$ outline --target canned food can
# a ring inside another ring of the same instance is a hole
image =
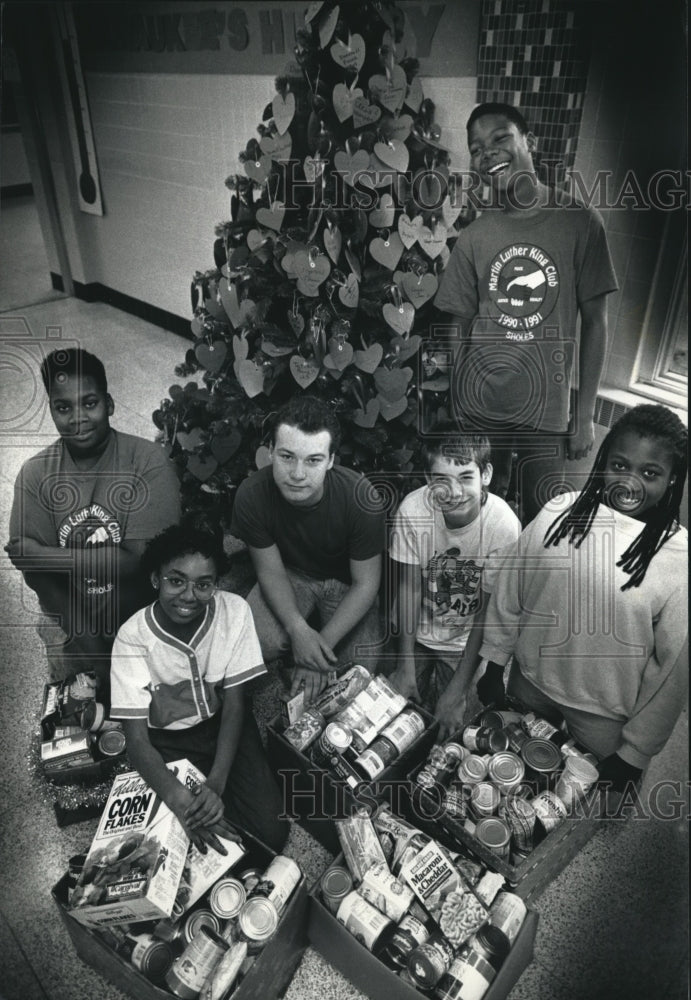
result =
[[[482,1000],[496,975],[496,971],[483,955],[470,945],[465,945],[440,982],[435,993],[436,1000]]]
[[[152,982],[162,984],[173,963],[173,951],[169,943],[155,937],[149,933],[134,935],[129,935],[128,939],[131,943],[130,963],[136,968],[148,979]]]
[[[190,913],[184,922],[182,929],[182,933],[184,940],[188,943],[192,941],[204,927],[211,929],[217,934],[220,930],[220,924],[216,915],[209,908],[200,908]]]
[[[263,874],[261,870],[257,868],[251,868],[244,870],[237,876],[242,883],[248,896],[261,880]]]
[[[209,927],[205,926],[199,932],[188,944],[180,956],[174,961],[165,978],[165,982],[169,990],[182,1000],[194,1000],[200,992],[204,984],[223,955],[229,949],[229,944]]]
[[[113,757],[123,753],[126,747],[126,740],[124,732],[119,729],[110,729],[101,733],[97,741],[98,751],[103,755],[109,757]]]
[[[576,801],[583,797],[595,783],[598,779],[599,775],[597,768],[583,758],[568,756],[563,770],[556,784],[555,792],[568,808],[572,807]]]
[[[352,743],[352,733],[338,722],[330,722],[318,737],[312,748],[311,755],[313,762],[322,767],[328,767],[329,760],[333,754],[342,754]]]
[[[154,936],[160,939],[174,944],[183,939],[183,932],[180,923],[169,918],[165,918],[158,921],[155,925],[152,932]]]
[[[560,824],[567,815],[567,808],[559,797],[552,791],[547,790],[532,798],[531,803],[537,816],[545,830],[549,832]]]
[[[228,877],[219,880],[214,884],[209,894],[209,905],[213,913],[219,918],[228,920],[237,916],[245,901],[247,895],[245,887],[239,879]]]
[[[82,729],[95,733],[99,731],[102,727],[106,717],[105,708],[103,704],[94,700],[87,703],[81,712],[80,719]]]
[[[373,779],[379,776],[385,769],[398,755],[398,751],[392,742],[381,735],[355,759],[355,765],[368,777]]]
[[[434,988],[451,965],[454,957],[454,948],[441,931],[434,931],[426,941],[416,947],[409,956],[408,965],[408,971],[416,985],[426,991]]]
[[[523,745],[521,749],[521,756],[526,768],[526,780],[536,782],[540,791],[552,788],[556,780],[556,772],[562,765],[561,755],[557,747],[548,740],[540,738],[529,738]]]
[[[457,771],[457,778],[463,784],[473,784],[481,781],[487,776],[487,766],[488,762],[481,756],[472,753],[461,762]]]
[[[288,742],[299,751],[303,751],[313,743],[325,727],[326,723],[325,717],[313,708],[308,708],[299,718],[296,722],[285,730],[283,735]]]
[[[510,750],[515,753],[520,753],[522,747],[529,738],[529,737],[518,721],[505,726],[504,731],[508,738]]]
[[[487,709],[479,716],[479,724],[484,727],[499,729],[504,728],[511,724],[520,724],[522,718],[522,714],[516,711]]]
[[[425,721],[421,714],[412,708],[406,708],[390,723],[382,731],[381,736],[389,740],[394,746],[399,754],[403,753],[425,730],[426,726]]]
[[[388,942],[388,938],[392,936],[395,925],[390,919],[373,906],[356,891],[351,891],[342,901],[336,914],[336,919],[345,926],[347,930],[371,952],[376,952]]]
[[[500,805],[499,814],[507,824],[512,834],[513,847],[519,851],[530,852],[534,845],[534,833],[537,816],[534,807],[530,801],[512,792]]]
[[[390,873],[387,863],[383,862],[371,866],[367,869],[358,890],[361,896],[392,920],[398,923],[406,912],[414,899],[414,891]]]
[[[323,902],[329,911],[335,915],[342,901],[353,889],[353,880],[349,871],[341,866],[331,866],[323,875],[321,881],[321,890]]]
[[[521,783],[525,774],[525,764],[517,755],[509,751],[493,754],[488,764],[488,779],[503,793],[507,793]]]
[[[489,910],[489,922],[500,929],[504,933],[511,944],[515,941],[527,914],[526,904],[517,894],[505,891],[499,891]]]
[[[462,787],[454,786],[446,791],[443,803],[443,809],[445,814],[454,819],[465,819],[468,814],[468,796]]]
[[[470,807],[474,814],[479,818],[490,816],[496,812],[499,806],[501,796],[499,790],[489,782],[482,781],[474,784],[470,793]]]
[[[503,819],[493,816],[488,816],[478,821],[475,828],[475,836],[477,840],[494,853],[501,857],[508,858],[510,851],[511,832],[509,826]]]
[[[437,779],[434,773],[425,765],[418,773],[415,779],[415,783],[421,788],[426,789],[430,789],[437,786]]]
[[[303,876],[299,866],[294,860],[283,855],[276,855],[264,873],[261,882],[253,889],[253,894],[264,896],[273,904],[280,915],[288,900]],[[261,886],[266,886],[266,890],[262,891]]]
[[[257,950],[272,936],[278,924],[278,911],[271,901],[263,897],[256,897],[248,898],[238,914],[238,926],[241,934],[248,943],[248,950]]]
[[[423,923],[411,915],[406,915],[400,922],[381,957],[394,969],[402,969],[406,967],[410,955],[417,946],[427,940],[429,933]]]
[[[560,731],[557,728],[546,720],[538,716],[533,712],[527,712],[522,719],[522,726],[530,737],[539,738],[548,740]]]
[[[486,753],[494,753],[505,751],[509,745],[509,739],[503,729],[494,729],[482,726],[474,725],[466,727],[463,733],[463,744],[473,752]]]
[[[442,750],[448,766],[453,770],[457,767],[459,763],[469,755],[470,751],[460,743],[453,740],[442,745]]]

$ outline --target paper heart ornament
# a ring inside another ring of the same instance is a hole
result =
[[[307,251],[300,251],[295,255],[294,272],[297,277],[297,286],[299,291],[310,297],[316,297],[319,292],[319,287],[328,276],[332,268],[325,254],[312,255]]]
[[[343,68],[350,71],[358,73],[364,63],[366,51],[364,39],[360,34],[355,34],[350,36],[347,44],[338,40],[331,46],[330,53],[335,62]]]
[[[412,304],[417,308],[419,308],[435,295],[438,289],[438,280],[436,276],[432,274],[427,274],[419,276],[411,272],[408,272],[403,275],[402,286],[404,292]]]
[[[201,428],[197,427],[188,432],[182,431],[178,431],[176,435],[176,440],[185,451],[192,451],[202,443],[204,439],[204,434]]]
[[[369,212],[369,223],[374,228],[390,228],[393,223],[395,215],[395,207],[393,199],[390,194],[386,193],[380,197],[378,206]]]
[[[264,354],[270,357],[282,357],[292,353],[295,349],[296,344],[279,343],[275,343],[269,337],[263,336],[261,342],[261,349]]]
[[[379,237],[372,240],[369,245],[370,252],[373,258],[379,263],[390,270],[394,270],[403,252],[404,247],[402,242],[398,233],[392,233],[386,241]]]
[[[371,375],[378,367],[381,361],[383,354],[383,348],[379,343],[371,345],[367,350],[358,350],[354,352],[353,362],[358,369]]]
[[[279,233],[285,216],[285,205],[281,202],[274,202],[271,208],[261,207],[257,210],[256,215],[257,223]]]
[[[406,171],[409,161],[409,152],[404,142],[393,139],[387,142],[377,142],[374,146],[374,152],[378,159],[387,166],[402,173]]]
[[[308,253],[307,245],[296,241],[297,242],[291,242],[286,252],[281,261],[281,267],[291,279],[297,278],[294,270],[296,257],[298,253],[303,252]]]
[[[394,331],[402,335],[407,334],[411,329],[413,325],[415,317],[415,309],[411,303],[403,303],[398,307],[390,303],[386,303],[383,307],[382,311],[385,320]]]
[[[262,445],[257,450],[255,454],[255,463],[258,470],[271,464],[271,452],[266,446]]]
[[[187,462],[187,470],[203,483],[210,478],[213,474],[218,466],[217,460],[211,456],[191,455]]]
[[[370,163],[370,155],[366,150],[360,149],[351,156],[346,152],[342,150],[337,151],[334,158],[334,167],[336,171],[342,174],[346,183],[353,186],[357,180],[361,179],[362,174],[368,170]]]
[[[403,414],[408,409],[408,398],[404,396],[396,400],[390,401],[380,395],[377,398],[379,403],[381,416],[388,422]]]
[[[360,408],[356,410],[353,416],[353,422],[357,425],[364,428],[372,428],[375,424],[380,412],[380,404],[378,398],[374,398],[367,403],[365,409]]]
[[[225,315],[222,303],[218,301],[218,294],[219,288],[217,282],[213,280],[209,282],[209,297],[204,299],[204,306],[212,317],[220,321],[224,321]]]
[[[441,222],[437,222],[435,226],[431,229],[426,226],[421,226],[418,242],[421,247],[430,258],[434,259],[440,255],[445,247],[448,236],[448,232],[446,226]]]
[[[350,246],[346,246],[345,255],[352,272],[354,273],[358,280],[361,280],[362,271],[360,261],[356,253]]]
[[[417,113],[418,112],[424,98],[423,88],[419,77],[414,77],[407,91],[404,101],[405,105]]]
[[[390,342],[387,356],[393,356],[401,363],[407,360],[418,352],[422,342],[421,337],[416,335],[409,337],[404,337],[400,336],[395,338]]]
[[[346,280],[346,284],[339,287],[338,292],[339,298],[342,304],[348,308],[356,308],[359,301],[359,285],[355,274],[351,273]]]
[[[258,160],[253,160],[249,159],[244,162],[244,169],[247,176],[258,183],[264,183],[270,174],[272,167],[272,158],[265,154],[260,156]]]
[[[376,105],[371,104],[362,96],[357,96],[353,102],[353,122],[355,129],[370,125],[379,120],[381,116],[381,109]]]
[[[442,204],[442,215],[444,223],[448,228],[452,227],[459,216],[461,212],[462,206],[459,198],[456,202],[452,203],[450,196],[447,195]]]
[[[410,368],[394,369],[389,370],[380,368],[374,372],[374,381],[379,394],[387,400],[394,401],[404,395],[408,384],[414,372]]]
[[[248,340],[243,335],[242,337],[235,335],[232,341],[234,358],[235,362],[239,362],[247,358],[249,349]]]
[[[249,360],[241,360],[237,366],[237,374],[238,380],[248,397],[252,398],[259,394],[263,391],[264,379],[263,369],[253,361]]]
[[[260,248],[266,237],[257,229],[252,229],[247,234],[246,240],[249,250],[253,253]]]
[[[256,303],[250,299],[243,299],[239,306],[240,325],[253,321],[256,317]]]
[[[319,374],[320,368],[319,364],[312,358],[305,358],[299,355],[292,355],[289,365],[291,374],[296,383],[303,389],[307,388],[315,381]]]
[[[318,177],[320,177],[324,169],[326,161],[319,158],[314,158],[311,156],[307,156],[303,162],[303,168],[306,180],[310,183],[314,183]]]
[[[320,19],[318,28],[319,38],[321,48],[325,48],[328,43],[331,39],[338,21],[340,8],[337,4]]]
[[[234,272],[243,267],[245,263],[249,260],[250,254],[249,249],[244,245],[235,248],[229,256],[228,263],[229,270]]]
[[[229,320],[233,327],[240,325],[241,318],[236,286],[223,278],[219,284],[219,289],[224,310]]]
[[[210,345],[206,343],[199,344],[195,349],[196,356],[202,366],[212,372],[218,372],[222,367],[225,361],[227,354],[227,349],[226,344],[222,341],[216,341]]]
[[[338,226],[334,226],[325,228],[323,235],[323,242],[326,250],[333,263],[337,264],[340,254],[342,246],[342,235]]]
[[[292,311],[287,314],[287,316],[289,323],[296,337],[300,336],[304,330],[305,324],[305,320],[301,313]]]
[[[201,336],[203,332],[203,322],[200,316],[195,315],[191,323],[191,331],[195,337]]]
[[[353,361],[353,348],[349,343],[341,341],[333,337],[329,341],[329,348],[328,352],[324,357],[324,364],[327,369],[334,370],[341,372]]]
[[[415,216],[412,220],[405,212],[398,218],[398,232],[402,242],[406,249],[410,249],[418,240],[423,221],[421,216]]]
[[[305,12],[304,19],[305,24],[308,25],[314,18],[323,6],[325,0],[313,0]]]
[[[292,148],[292,138],[287,131],[284,135],[271,135],[262,137],[260,141],[260,146],[263,152],[267,154],[275,161],[284,161],[290,159]]]
[[[407,83],[405,72],[400,66],[395,64],[389,77],[382,75],[377,75],[370,77],[368,85],[372,97],[390,111],[396,113],[402,106],[406,95]]]
[[[240,432],[234,428],[229,433],[216,435],[213,439],[210,445],[211,452],[219,464],[223,464],[233,456],[240,446],[242,439]]]
[[[409,135],[414,121],[410,115],[405,114],[395,116],[387,115],[383,117],[379,126],[379,130],[386,140],[394,140],[400,142],[405,142]]]
[[[295,96],[292,92],[288,92],[284,97],[278,93],[273,99],[272,104],[272,115],[279,134],[283,135],[286,131],[291,123],[295,114],[296,105]]]
[[[352,89],[348,88],[345,83],[339,83],[334,88],[332,95],[332,101],[335,112],[341,124],[354,114],[354,102],[358,99],[363,99],[363,92],[360,88]]]

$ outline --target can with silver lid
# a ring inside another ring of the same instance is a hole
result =
[[[430,933],[424,923],[410,914],[406,914],[399,923],[390,941],[383,951],[380,957],[391,967],[395,969],[401,969],[406,967],[410,956],[414,949],[428,939]]]
[[[278,913],[273,903],[264,897],[258,896],[247,899],[238,915],[238,927],[241,934],[248,944],[248,951],[253,953],[261,949],[267,940],[272,936],[278,925]]]
[[[86,703],[80,714],[80,720],[82,729],[95,733],[99,731],[102,727],[106,717],[105,707],[102,703],[92,700]]]
[[[150,933],[128,934],[123,945],[119,949],[119,954],[129,959],[132,965],[136,968],[149,980],[154,983],[162,984],[173,963],[174,956],[173,951],[169,943],[156,937]]]
[[[546,831],[550,831],[558,826],[567,815],[567,808],[559,797],[552,791],[546,790],[533,798],[531,802],[538,819]]]
[[[462,743],[455,741],[450,741],[442,744],[442,751],[450,767],[455,768],[464,759],[469,755],[470,751]]]
[[[485,781],[481,781],[473,784],[470,794],[470,807],[476,817],[480,818],[493,815],[497,810],[499,806],[501,796],[499,790],[489,782]]]
[[[493,754],[489,762],[487,777],[502,793],[506,794],[522,782],[525,774],[525,765],[519,756],[509,751]]]
[[[310,755],[312,760],[317,766],[327,768],[331,757],[335,754],[342,755],[352,743],[353,737],[349,729],[336,722],[329,722],[312,747]]]
[[[489,912],[489,922],[500,929],[504,933],[511,944],[515,941],[527,914],[527,908],[523,899],[514,892],[500,891],[491,905]]]
[[[220,879],[214,884],[209,893],[209,907],[217,917],[227,920],[232,919],[237,916],[245,901],[247,895],[245,887],[240,880],[230,877],[225,877]]]
[[[165,982],[169,990],[182,1000],[194,1000],[199,994],[215,967],[229,947],[228,943],[208,926],[204,926],[187,945],[181,955],[174,961],[165,978]]]
[[[441,931],[434,931],[426,941],[416,947],[411,953],[408,960],[408,971],[415,984],[424,991],[433,989],[451,965],[454,957],[454,950],[452,945]]]
[[[469,725],[463,732],[463,744],[473,752],[484,753],[495,753],[506,750],[509,744],[508,737],[503,729],[490,728],[485,726],[475,725]]]
[[[524,852],[531,852],[534,846],[534,833],[537,816],[534,807],[530,801],[512,792],[502,802],[499,809],[499,815],[507,824],[510,830],[514,849]]]
[[[366,777],[373,779],[379,776],[391,762],[398,757],[398,751],[393,743],[387,738],[380,736],[355,759],[355,764]]]
[[[520,724],[522,717],[520,712],[504,710],[487,709],[481,713],[478,721],[481,726],[495,729],[505,728],[511,724]]]
[[[469,797],[465,788],[457,786],[454,786],[446,790],[443,802],[443,808],[444,814],[454,819],[463,820],[468,816],[468,803]]]
[[[478,821],[475,828],[475,836],[477,840],[494,853],[503,858],[508,858],[510,851],[511,832],[508,825],[503,819],[493,816],[488,816]]]
[[[109,757],[117,756],[123,753],[126,747],[126,740],[124,732],[120,729],[109,729],[100,733],[97,743],[98,751],[103,755]]]
[[[529,738],[529,737],[518,721],[505,726],[504,730],[508,738],[509,744],[509,750],[515,753],[520,753],[522,747]]]
[[[545,790],[553,787],[556,780],[556,772],[562,767],[562,758],[558,748],[548,740],[540,738],[530,738],[522,745],[521,754],[526,770],[526,781],[535,783],[539,791]]]
[[[482,757],[472,753],[462,761],[457,768],[457,779],[463,784],[473,784],[481,781],[485,779],[487,774],[487,766],[488,762]]]
[[[400,754],[413,744],[419,735],[425,731],[426,725],[424,719],[421,714],[409,706],[396,717],[382,730],[381,737],[388,739]]]
[[[259,896],[266,898],[273,904],[280,915],[292,893],[302,878],[302,873],[300,867],[294,860],[283,855],[276,855],[262,876],[261,880],[251,893],[252,897]]]
[[[335,915],[342,901],[353,889],[353,880],[349,871],[344,866],[331,866],[324,874],[321,879],[321,888],[322,900],[329,911]]]
[[[336,914],[336,919],[373,954],[377,954],[387,946],[396,928],[395,923],[367,901],[357,891],[351,891],[342,901]]]
[[[182,935],[184,940],[188,943],[205,927],[209,928],[218,934],[220,928],[220,924],[216,915],[209,908],[199,908],[188,915],[182,927]]]

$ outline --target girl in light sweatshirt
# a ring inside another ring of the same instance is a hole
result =
[[[612,427],[602,444],[582,492],[559,495],[547,503],[506,554],[488,610],[480,656],[489,662],[477,688],[483,703],[504,702],[503,670],[513,656],[507,691],[536,712],[555,721],[565,720],[573,737],[600,758],[600,780],[621,792],[630,781],[637,782],[652,757],[663,748],[687,699],[688,678],[687,619],[687,530],[679,525],[679,510],[687,472],[687,430],[677,416],[664,406],[642,404],[630,410]]]

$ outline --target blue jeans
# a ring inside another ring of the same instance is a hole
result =
[[[316,612],[319,619],[319,628],[323,628],[331,618],[349,589],[349,585],[335,579],[318,580],[307,575],[298,570],[285,567],[292,586],[300,614],[306,619]],[[353,662],[361,663],[374,673],[376,665],[384,639],[378,613],[378,603],[376,600],[361,620],[337,645],[335,650],[339,661],[335,669]],[[287,654],[291,647],[289,636],[264,599],[260,586],[256,584],[246,598],[251,608],[265,663],[269,662]]]

